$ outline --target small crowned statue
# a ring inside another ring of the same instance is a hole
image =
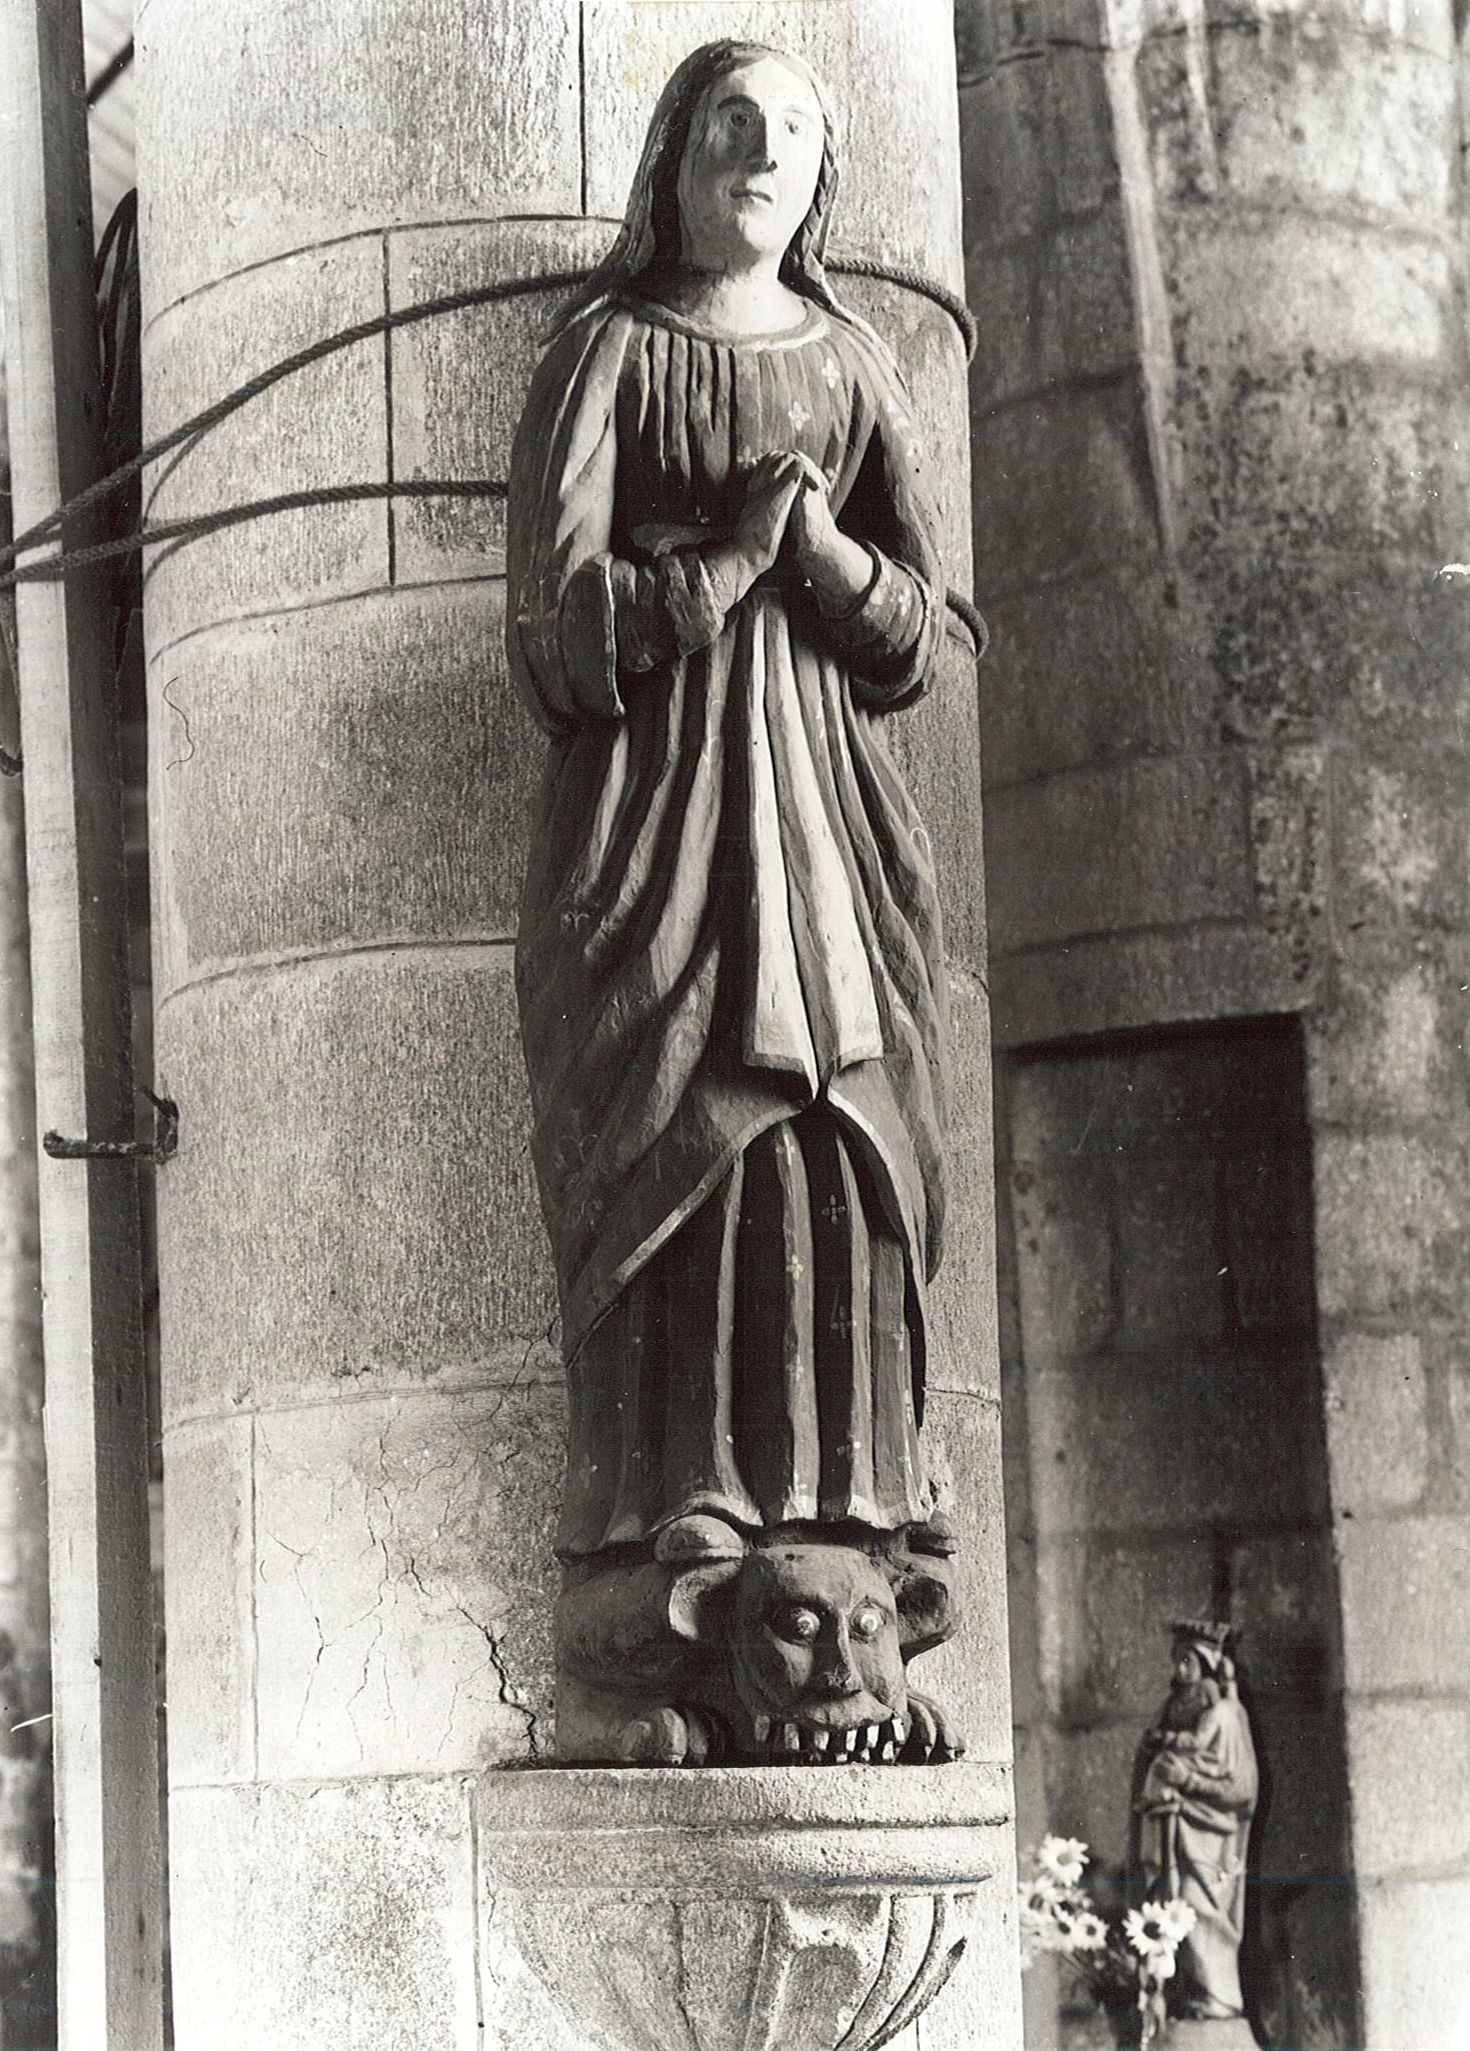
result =
[[[834,123],[818,80],[797,58],[728,40],[698,48],[675,71],[656,106],[620,234],[556,324],[532,380],[512,459],[508,528],[509,662],[550,747],[530,847],[517,950],[518,999],[534,1108],[533,1155],[559,1286],[570,1407],[557,1642],[557,1750],[562,1759],[649,1762],[948,1759],[960,1742],[937,1707],[905,1689],[904,1662],[952,1631],[949,1531],[921,1453],[927,1289],[940,1254],[947,1006],[931,847],[881,730],[930,683],[946,616],[930,495],[902,381],[885,343],[834,294],[822,261],[839,172]]]
[[[1181,1899],[1194,1909],[1197,1921],[1180,1949],[1168,2003],[1172,2013],[1198,2020],[1230,2020],[1244,2015],[1239,1960],[1242,1939],[1248,1838],[1258,1795],[1257,1762],[1247,1713],[1236,1692],[1234,1664],[1227,1649],[1229,1625],[1186,1619],[1173,1625],[1173,1677],[1169,1696],[1138,1748],[1134,1780],[1134,1866],[1148,1897]]]

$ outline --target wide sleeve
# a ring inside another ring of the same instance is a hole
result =
[[[536,369],[513,445],[509,486],[507,565],[507,648],[513,675],[537,720],[556,737],[589,721],[622,717],[621,680],[708,644],[718,636],[726,617],[698,546],[673,550],[644,566],[620,558],[611,550],[617,465],[616,395],[630,324],[627,313],[603,310],[575,323],[555,340]]]
[[[1201,1725],[1199,1750],[1188,1759],[1188,1774],[1178,1791],[1182,1812],[1188,1820],[1208,1829],[1224,1831],[1234,1828],[1236,1819],[1253,1811],[1258,1795],[1258,1768],[1246,1713],[1236,1698],[1229,1695],[1211,1710]]]
[[[838,517],[841,528],[864,545],[872,562],[872,575],[855,608],[837,617],[817,608],[816,632],[849,669],[854,699],[871,710],[889,711],[910,703],[924,691],[931,680],[944,627],[945,589],[937,548],[937,522],[922,448],[897,373],[866,340],[858,344],[863,369],[857,391],[868,414],[866,448],[854,482]]]

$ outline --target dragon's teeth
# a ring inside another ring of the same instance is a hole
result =
[[[754,1718],[753,1731],[754,1740],[757,1746],[767,1746],[770,1740],[772,1728],[772,1721],[770,1717],[762,1715]]]

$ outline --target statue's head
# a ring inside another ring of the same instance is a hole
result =
[[[722,247],[782,254],[781,275],[789,287],[841,314],[821,264],[839,176],[835,126],[822,86],[802,59],[759,43],[727,39],[703,44],[683,60],[666,83],[652,115],[619,234],[607,256],[560,316],[558,326],[647,273],[697,254],[718,264]],[[751,186],[770,196],[751,198]]]
[[[1174,1728],[1188,1728],[1209,1707],[1220,1700],[1235,1672],[1227,1651],[1229,1626],[1205,1620],[1183,1620],[1171,1626],[1172,1648],[1171,1686],[1168,1722]]]
[[[903,1711],[906,1695],[898,1613],[894,1595],[886,1577],[868,1554],[826,1545],[793,1545],[752,1553],[736,1585],[731,1622],[730,1661],[737,1691],[750,1714],[818,1729],[841,1732],[886,1721]]]
[[[915,1556],[898,1544],[886,1550],[799,1537],[747,1543],[711,1518],[685,1519],[661,1555],[675,1570],[669,1592],[669,1621],[677,1636],[723,1655],[732,1690],[748,1726],[740,1749],[805,1749],[849,1734],[854,1757],[877,1756],[875,1736],[906,1716],[905,1662],[951,1635],[956,1623],[947,1560]]]

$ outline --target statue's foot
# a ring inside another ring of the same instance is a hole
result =
[[[625,1764],[669,1766],[697,1766],[718,1762],[729,1748],[720,1720],[700,1710],[662,1706],[628,1721],[618,1738],[618,1759]]]
[[[909,1732],[899,1756],[904,1763],[915,1764],[946,1763],[963,1757],[966,1749],[965,1739],[958,1727],[942,1707],[926,1696],[910,1691],[908,1698]]]

